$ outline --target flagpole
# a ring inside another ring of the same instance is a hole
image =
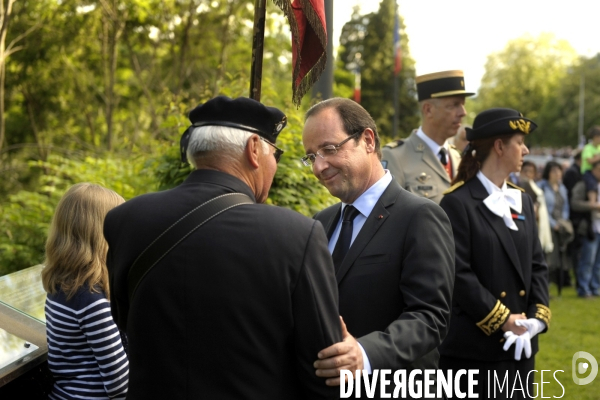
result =
[[[397,4],[395,4],[394,39],[393,47],[394,61],[393,88],[393,105],[394,109],[393,116],[393,138],[398,138],[399,102],[399,88],[398,75],[401,69],[401,65],[398,64],[399,60],[400,43],[399,30],[400,29],[399,22],[398,12],[397,8]]]
[[[312,98],[315,99],[325,100],[333,97],[334,65],[335,61],[333,57],[328,57],[323,73],[315,83],[312,90]],[[330,39],[333,37],[333,17],[334,9],[333,0],[324,0],[324,5],[326,21],[326,28],[328,40],[327,41],[327,48],[326,50],[327,54],[333,54],[333,40]]]
[[[393,131],[393,137],[395,140],[398,136],[398,129],[399,117],[398,112],[399,104],[399,88],[398,75],[396,74],[395,73],[393,77],[394,81],[394,96],[393,94],[394,100],[393,102],[394,106]]]
[[[266,0],[255,0],[254,7],[255,11],[254,16],[253,41],[252,54],[250,93],[249,97],[260,102],[261,94],[262,68],[263,64],[264,37],[265,29],[266,7]]]

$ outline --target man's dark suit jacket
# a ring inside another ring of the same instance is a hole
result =
[[[573,163],[570,167],[566,169],[562,181],[567,189],[569,197],[569,202],[572,196],[572,191],[575,184],[583,179],[583,175],[581,172],[580,168],[577,164]]]
[[[356,337],[365,350],[373,369],[407,369],[407,375],[413,369],[437,369],[439,356],[437,348],[446,335],[449,322],[454,276],[454,246],[450,224],[448,218],[440,207],[432,201],[414,195],[403,189],[393,178],[390,184],[379,199],[350,248],[336,275],[340,299],[340,314],[344,319],[350,334]],[[315,218],[323,223],[330,238],[340,218],[341,202],[317,214]]]
[[[338,296],[333,266],[327,247],[327,240],[321,224],[290,210],[261,204],[242,205],[226,211],[197,230],[156,265],[141,282],[130,305],[128,300],[127,275],[134,260],[159,234],[191,209],[216,196],[233,192],[244,193],[254,199],[253,193],[247,185],[233,176],[217,171],[199,170],[193,172],[183,184],[171,190],[137,197],[110,211],[106,218],[104,230],[109,246],[108,264],[111,289],[111,307],[118,326],[126,331],[129,338],[130,378],[128,399],[314,399],[339,397],[339,387],[326,387],[324,379],[316,376],[313,365],[319,351],[342,339],[338,313]]]
[[[503,332],[501,327],[508,317],[508,310],[513,314],[523,313],[528,318],[538,318],[548,325],[550,320],[547,270],[538,236],[532,201],[528,195],[522,192],[522,213],[514,220],[519,230],[514,232],[507,228],[502,218],[492,213],[482,201],[490,195],[478,178],[474,177],[450,193],[445,195],[440,204],[450,218],[456,245],[456,275],[450,331],[440,349],[441,355],[456,358],[485,361],[509,361],[514,359],[514,347],[507,351],[503,351]],[[531,340],[533,355],[538,350],[538,335]]]

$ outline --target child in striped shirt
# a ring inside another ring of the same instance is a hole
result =
[[[87,183],[80,183],[71,187],[61,199],[54,214],[46,244],[46,258],[42,276],[43,285],[48,294],[45,307],[47,325],[48,365],[55,379],[49,399],[125,399],[128,387],[129,365],[119,332],[110,313],[108,273],[106,266],[106,258],[108,247],[103,235],[103,220],[109,210],[124,202],[123,198],[113,191],[98,185]]]

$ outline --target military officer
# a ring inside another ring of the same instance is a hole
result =
[[[466,113],[465,106],[465,97],[475,94],[465,91],[464,76],[463,72],[459,70],[452,70],[423,75],[416,78],[418,96],[422,117],[422,125],[406,139],[402,139],[388,144],[382,149],[382,163],[384,168],[388,169],[400,185],[411,192],[439,203],[442,198],[442,193],[450,187],[450,183],[456,173],[460,159],[460,153],[454,146],[449,144],[447,140],[456,134]]]

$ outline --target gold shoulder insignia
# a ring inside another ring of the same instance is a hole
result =
[[[522,188],[509,181],[506,181],[507,185],[513,188],[522,191],[520,192],[524,192],[526,191]]]
[[[399,139],[386,144],[384,147],[393,148],[400,146],[404,144],[404,139]]]
[[[464,181],[460,181],[458,182],[449,188],[445,191],[444,190],[443,195],[445,195],[451,193],[463,185],[464,185],[465,182]]]
[[[485,333],[485,334],[489,336],[500,328],[505,322],[508,318],[510,314],[510,310],[503,304],[498,300],[490,313],[482,320],[475,324]]]
[[[550,309],[546,306],[541,304],[536,304],[537,310],[535,316],[535,318],[537,318],[541,320],[545,323],[548,328],[550,323],[552,313]]]

